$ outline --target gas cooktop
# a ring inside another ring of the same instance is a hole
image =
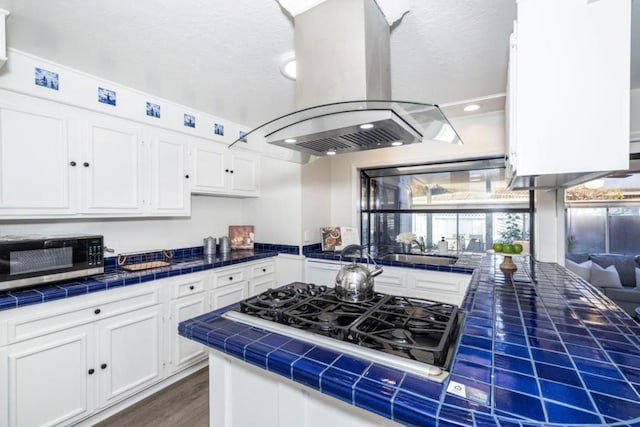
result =
[[[443,381],[448,375],[447,370],[461,315],[456,306],[436,301],[377,293],[372,300],[365,302],[345,302],[338,299],[333,289],[304,283],[293,283],[241,301],[237,309],[225,313],[225,317],[320,345],[396,367],[438,381]]]

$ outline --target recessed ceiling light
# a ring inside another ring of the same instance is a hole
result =
[[[476,111],[480,109],[480,105],[476,104],[470,104],[462,108],[465,110],[463,111],[469,112]]]
[[[284,140],[285,143],[296,143],[297,141],[297,140],[293,138],[289,138]]]
[[[280,66],[280,70],[283,75],[287,78],[292,80],[296,80],[297,73],[296,66],[296,61],[295,54],[291,53],[284,56],[281,61]]]
[[[403,145],[403,142],[401,141],[395,141],[390,144],[393,146],[399,146]]]
[[[329,149],[326,153],[326,154],[331,156],[336,154],[336,150],[334,149]]]
[[[364,124],[360,125],[360,128],[363,129],[370,129],[374,127],[374,125],[370,123],[366,123],[368,124]]]

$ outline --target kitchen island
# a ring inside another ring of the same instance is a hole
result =
[[[220,317],[229,307],[180,323],[179,334],[211,347],[211,381],[230,364],[242,364],[244,371],[276,376],[289,385],[301,385],[311,397],[321,394],[325,405],[332,401],[344,412],[343,404],[351,405],[396,422],[409,425],[468,425],[485,426],[508,425],[640,425],[640,328],[630,317],[595,288],[557,264],[534,261],[520,263],[512,281],[506,280],[499,268],[502,256],[486,255],[474,273],[461,309],[465,315],[448,379],[441,383],[279,334],[248,326]],[[247,390],[239,390],[231,376],[226,376],[223,385],[256,405],[256,412],[265,410],[258,402],[265,397]],[[230,414],[223,414],[212,391],[212,421],[231,421]],[[296,394],[281,384],[282,399]],[[385,424],[373,416],[365,423]],[[268,413],[259,413],[266,420],[270,419]],[[294,405],[294,412],[304,411]],[[272,399],[275,405],[284,403]]]

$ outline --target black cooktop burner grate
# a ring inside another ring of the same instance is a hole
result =
[[[345,302],[338,299],[332,290],[324,294],[305,300],[283,311],[282,323],[301,329],[308,330],[322,335],[329,336],[345,341],[353,341],[350,331],[350,326],[363,315],[383,299],[385,295],[377,294],[371,301],[360,303]]]
[[[352,329],[359,345],[379,350],[432,364],[440,365],[444,364],[449,346],[449,340],[457,324],[457,307],[449,304],[421,299],[396,296],[388,296],[384,301],[357,322]]]
[[[456,306],[439,302],[422,299],[378,294],[370,301],[358,303],[341,301],[337,298],[333,289],[302,283],[296,283],[275,289],[271,289],[259,295],[247,299],[241,302],[239,312],[339,340],[349,342],[389,354],[438,366],[445,366],[458,321],[458,310]]]
[[[274,289],[270,289],[258,295],[244,300],[240,302],[240,312],[281,323],[282,321],[282,311],[304,300],[326,293],[328,289],[324,286],[317,286],[312,284],[294,283]]]

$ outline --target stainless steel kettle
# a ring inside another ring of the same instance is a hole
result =
[[[355,259],[349,264],[343,266],[339,271],[336,277],[335,290],[336,297],[342,301],[351,302],[362,302],[372,300],[375,294],[374,289],[374,277],[382,273],[384,269],[377,265],[371,256],[367,253],[367,259],[372,261],[376,268],[371,271],[366,267],[357,263]],[[354,252],[359,252],[361,256],[364,247],[357,245],[349,245],[342,250],[340,261],[342,261],[342,257]]]

